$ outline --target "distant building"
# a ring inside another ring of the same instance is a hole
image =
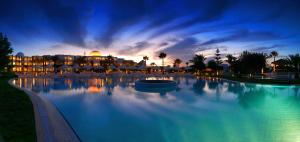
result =
[[[79,68],[83,68],[87,70],[96,69],[103,69],[111,65],[118,67],[121,66],[134,66],[138,64],[132,60],[126,60],[122,58],[119,58],[111,56],[102,56],[100,52],[98,51],[93,51],[87,56],[65,55],[56,55],[50,56],[52,55],[34,56],[26,56],[22,53],[20,52],[15,55],[16,56],[11,56],[9,57],[10,61],[10,65],[12,66],[12,71],[15,72],[54,72],[57,67],[59,71],[70,72],[75,71]]]
[[[277,60],[273,62],[271,62],[271,66],[273,67],[276,66],[276,72],[287,72],[292,70],[292,65],[291,67],[290,63],[288,59],[281,59]]]

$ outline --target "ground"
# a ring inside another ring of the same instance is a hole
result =
[[[8,84],[8,80],[12,77],[0,77],[0,142],[2,138],[3,140],[7,142],[16,142],[14,141],[23,142],[29,142],[36,141],[36,137],[34,115],[33,107],[29,97],[22,91],[19,90],[13,87]]]

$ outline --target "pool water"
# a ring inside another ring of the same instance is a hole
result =
[[[281,142],[293,142],[300,141],[300,87],[294,86],[286,86],[247,84],[215,79],[200,79],[189,77],[168,78],[178,83],[178,87],[172,90],[152,91],[135,90],[134,82],[140,78],[122,78],[67,79],[59,78],[54,79],[28,78],[18,79],[14,82],[21,87],[30,89],[47,98],[56,106],[73,128],[83,142],[272,142],[276,141]]]

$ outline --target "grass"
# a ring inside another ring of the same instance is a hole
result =
[[[245,78],[229,77],[222,77],[222,78],[235,81],[244,82],[254,83],[267,84],[271,84],[286,85],[300,85],[300,80],[298,79],[288,80],[272,79],[261,79],[249,78]]]
[[[19,90],[13,87],[8,84],[8,80],[12,77],[0,77],[0,135],[3,139],[6,142],[29,142],[36,141],[35,123],[34,118],[34,113],[32,104],[29,97],[22,91]]]

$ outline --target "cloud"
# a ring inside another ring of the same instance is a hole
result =
[[[145,41],[141,41],[143,42],[138,42],[134,44],[136,45],[132,46],[128,46],[124,49],[119,50],[118,53],[120,55],[132,55],[136,54],[141,51],[151,46],[152,44]]]
[[[285,37],[280,35],[273,32],[267,31],[257,31],[243,30],[239,30],[234,32],[228,36],[218,38],[214,38],[204,42],[199,45],[201,46],[205,46],[209,45],[222,43],[227,42],[237,41],[242,42],[262,41],[276,40],[285,38]]]
[[[256,47],[251,49],[251,51],[260,52],[268,52],[272,50],[278,49],[279,48],[284,47],[286,46],[282,45],[274,44],[276,45],[266,46],[262,46]]]
[[[221,19],[225,12],[231,8],[236,2],[236,0],[228,0],[216,1],[218,0],[204,1],[198,0],[192,2],[188,1],[188,7],[192,7],[192,11],[191,9],[189,15],[196,15],[189,19],[178,23],[173,26],[169,26],[158,31],[152,34],[151,38],[154,38],[165,33],[173,31],[180,30],[187,28],[196,24],[207,23],[212,21]]]
[[[84,43],[84,39],[86,35],[86,31],[85,26],[81,20],[84,20],[83,16],[87,16],[83,14],[84,10],[79,12],[76,6],[68,5],[64,4],[61,2],[57,0],[44,0],[39,3],[39,4],[43,10],[44,13],[53,28],[51,29],[55,29],[58,34],[63,37],[63,41],[70,44],[82,45],[83,47]],[[84,3],[78,2],[79,6],[80,5]]]
[[[97,40],[107,47],[112,43],[116,34],[125,28],[129,27],[142,21],[147,21],[148,23],[144,28],[140,30],[139,35],[152,30],[156,30],[156,32],[153,32],[149,38],[153,38],[172,31],[182,30],[195,24],[203,23],[208,22],[221,18],[224,13],[228,10],[231,5],[233,5],[235,0],[214,0],[210,1],[200,0],[178,1],[162,0],[153,1],[141,0],[134,0],[130,2],[126,1],[120,1],[112,0],[112,2],[108,4],[111,9],[118,11],[108,12],[109,21],[109,25],[106,31],[97,38]],[[177,22],[171,26],[161,28],[167,24],[170,24],[177,20]],[[183,18],[185,17],[190,17],[185,20]]]
[[[161,51],[167,53],[169,56],[182,59],[183,60],[187,60],[193,56],[195,52],[195,49],[197,49],[197,45],[198,41],[196,38],[188,37],[190,38],[183,39],[183,40],[178,42],[174,45],[167,48]]]
[[[118,32],[126,27],[133,25],[142,20],[147,13],[151,13],[155,8],[155,5],[158,5],[164,1],[158,1],[160,0],[150,2],[150,3],[145,0],[132,0],[128,1],[122,0],[112,0],[107,3],[103,4],[110,8],[107,12],[109,19],[109,24],[107,28],[103,34],[99,35],[96,39],[106,47],[110,47],[108,46],[113,42],[113,38]]]
[[[159,44],[159,48],[160,47],[168,46],[170,44],[167,42],[163,42]]]
[[[229,47],[223,46],[210,45],[204,46],[200,46],[199,44],[199,40],[195,38],[191,37],[188,37],[178,42],[174,45],[167,48],[159,52],[164,52],[168,54],[168,56],[172,59],[178,58],[185,61],[189,61],[195,54],[202,54],[206,56],[206,57],[210,59],[214,56],[216,49],[218,49],[222,52],[227,51],[227,48]],[[222,57],[226,55],[222,53],[221,55]]]
[[[271,0],[262,0],[264,1],[255,0],[253,1],[243,1],[239,2],[245,7],[248,7],[244,10],[250,11],[248,10],[251,9],[256,8],[250,12],[253,16],[254,15],[256,14],[259,21],[264,22],[272,22],[278,20],[283,17],[286,17],[290,20],[292,20],[292,18],[286,15],[294,15],[299,17],[300,15],[300,13],[298,12],[300,8],[300,1],[296,0],[275,0],[277,1]],[[268,7],[268,9],[267,10],[264,8]],[[295,20],[297,19],[293,19],[293,21]]]
[[[282,49],[271,44],[286,45],[286,50],[281,52],[296,51],[296,46],[295,41],[299,41],[300,29],[298,31],[300,22],[299,1],[287,0],[278,0],[275,2],[271,0],[256,0],[250,1],[228,0],[113,0],[72,1],[66,0],[27,0],[23,1],[15,0],[1,0],[0,5],[0,31],[6,33],[12,40],[17,51],[33,47],[43,48],[48,47],[46,44],[53,44],[64,45],[52,49],[64,48],[71,50],[81,48],[85,50],[101,50],[110,47],[104,51],[115,52],[117,54],[130,57],[136,54],[155,54],[160,51],[165,51],[171,56],[187,59],[195,53],[209,53],[214,49],[221,47],[231,47],[229,52],[239,52],[245,49],[245,45],[256,45],[248,49],[260,51],[266,51],[274,49]],[[266,43],[272,46],[266,46]],[[147,55],[151,57],[155,55]]]
[[[23,34],[23,36],[27,36],[29,32],[30,34],[36,33],[33,35],[39,37],[48,36],[54,32],[57,40],[59,36],[63,42],[71,44],[79,45],[84,46],[84,39],[86,35],[86,31],[84,23],[86,15],[84,15],[86,11],[81,11],[81,9],[78,9],[78,5],[85,5],[85,2],[72,3],[68,3],[58,0],[42,0],[44,1],[34,0],[23,1],[13,0],[5,0],[1,1],[0,8],[0,16],[1,24],[6,26],[19,33]],[[43,35],[42,33],[47,33],[47,35]]]

